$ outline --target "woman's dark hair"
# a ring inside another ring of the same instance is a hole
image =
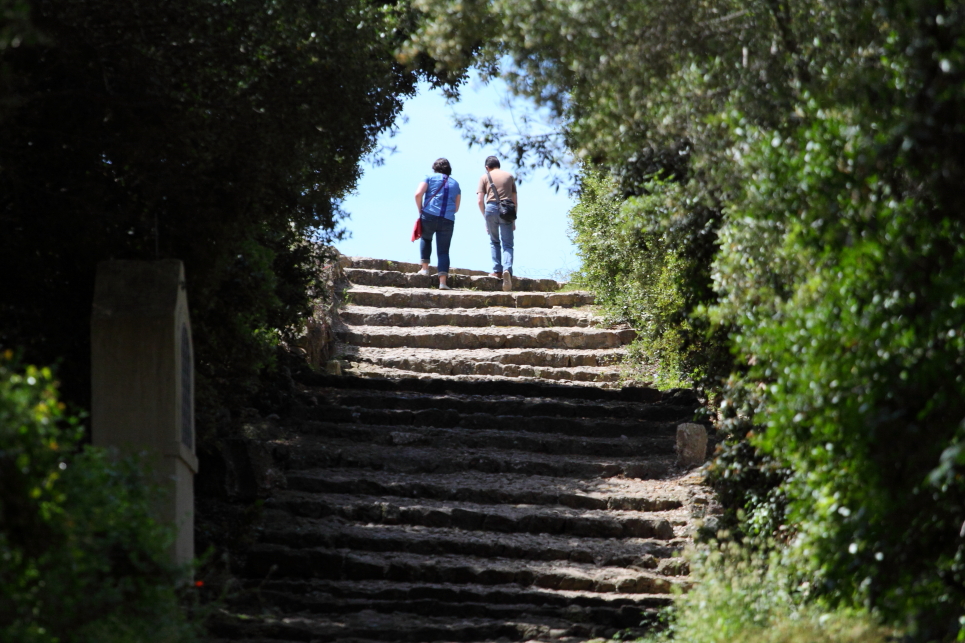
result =
[[[447,175],[451,175],[452,170],[449,161],[445,158],[439,158],[433,163],[432,167],[433,171]]]

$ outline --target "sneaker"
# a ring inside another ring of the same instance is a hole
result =
[[[430,274],[428,269],[420,269],[416,274],[423,276],[429,276],[429,274]]]
[[[501,280],[503,277],[503,273],[497,273],[493,272],[495,273],[491,273],[487,276],[494,278],[499,279]]]
[[[439,289],[442,290],[451,290],[451,286],[450,288],[447,284],[441,283],[440,282]]]
[[[504,271],[502,275],[502,279],[503,283],[502,288],[503,291],[508,292],[512,291],[513,287],[512,276],[509,271]]]

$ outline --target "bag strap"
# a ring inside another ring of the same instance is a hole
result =
[[[491,187],[495,196],[497,204],[501,199],[501,198],[491,176],[489,169],[487,167],[486,172]]]
[[[443,182],[428,198],[423,200],[423,208],[420,208],[420,216],[422,213],[425,205],[435,197],[447,184],[449,176],[447,174]],[[444,212],[438,216],[444,216]]]

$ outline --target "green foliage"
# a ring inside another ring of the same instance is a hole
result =
[[[37,33],[30,21],[29,14],[29,3],[25,0],[0,0],[0,51],[9,47],[15,48],[26,42],[32,42],[37,40]]]
[[[702,548],[693,554],[691,564],[693,587],[689,592],[678,597],[678,604],[668,631],[647,640],[651,643],[678,641],[690,643],[731,643],[735,641],[750,643],[882,643],[893,640],[891,631],[878,625],[868,614],[844,610],[830,610],[803,600],[802,587],[784,565],[777,554],[762,554],[760,549],[741,548],[732,543]]]
[[[580,201],[570,212],[571,232],[581,260],[581,268],[575,275],[576,282],[597,293],[597,300],[609,318],[631,324],[640,334],[631,351],[635,359],[657,365],[658,385],[672,386],[704,377],[707,366],[722,352],[721,346],[705,335],[705,326],[691,316],[697,305],[707,303],[704,298],[712,295],[709,274],[699,268],[709,263],[690,261],[686,257],[705,252],[713,253],[714,228],[718,219],[714,213],[687,199],[681,184],[654,180],[644,186],[645,194],[625,200],[618,197],[618,181],[602,172],[586,168],[581,180]],[[703,234],[691,234],[689,228],[702,227]],[[704,249],[687,240],[706,242]]]
[[[187,641],[195,639],[195,630],[185,617],[175,588],[184,574],[169,563],[170,529],[160,527],[150,513],[158,491],[148,484],[138,461],[113,459],[106,451],[89,447],[77,453],[81,433],[77,419],[66,415],[49,369],[17,369],[8,355],[0,361],[0,583],[0,640],[28,643],[84,642]]]
[[[733,378],[725,385],[718,416],[718,431],[724,438],[717,448],[714,459],[708,466],[706,480],[715,491],[724,510],[712,532],[704,535],[716,539],[718,530],[722,530],[735,542],[741,543],[748,539],[757,542],[779,539],[785,545],[792,535],[787,524],[787,495],[784,487],[794,472],[779,459],[751,444],[751,438],[763,428],[754,424],[752,419],[760,416],[763,400],[753,387],[743,386],[739,380]]]
[[[941,192],[916,177],[913,165],[868,123],[859,125],[842,113],[817,109],[804,126],[777,146],[768,141],[748,145],[747,163],[756,168],[755,195],[743,201],[745,219],[769,221],[776,212],[796,211],[797,217],[785,220],[768,276],[734,270],[735,255],[721,256],[722,280],[733,294],[720,312],[736,316],[743,331],[737,345],[753,364],[748,383],[768,382],[763,413],[767,425],[757,444],[798,472],[787,483],[792,521],[799,527],[798,550],[812,565],[818,581],[814,589],[843,601],[876,606],[897,619],[908,612],[926,616],[923,636],[940,636],[963,610],[961,538],[956,530],[965,518],[960,508],[964,491],[957,462],[939,473],[943,453],[960,440],[965,388],[958,368],[965,358],[962,338],[965,232],[957,212],[944,211],[935,201]],[[899,175],[880,175],[881,167],[905,168]],[[746,281],[735,288],[731,273]]]
[[[89,393],[89,319],[96,263],[110,259],[180,258],[185,264],[195,341],[201,429],[222,403],[244,407],[272,353],[270,332],[297,323],[306,311],[321,252],[308,240],[325,241],[339,236],[339,199],[356,184],[361,157],[373,150],[377,136],[391,126],[405,96],[413,93],[418,76],[395,63],[392,51],[415,25],[407,4],[352,0],[321,4],[267,0],[119,3],[108,0],[31,0],[1,7],[5,28],[20,32],[15,20],[28,14],[39,37],[0,49],[0,271],[5,277],[0,294],[0,346],[22,348],[28,361],[51,364],[60,358],[65,397],[85,407]]]

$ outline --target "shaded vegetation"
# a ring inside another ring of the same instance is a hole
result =
[[[79,446],[82,435],[79,419],[66,413],[49,370],[17,366],[9,354],[0,357],[0,561],[0,640],[26,643],[87,642],[188,641],[196,638],[196,627],[185,618],[176,586],[187,579],[186,571],[170,564],[171,529],[158,524],[151,513],[158,493],[146,478],[138,461],[113,459],[105,450]]]
[[[173,258],[184,260],[196,347],[199,424],[202,434],[226,418],[226,409],[259,404],[258,375],[271,361],[278,333],[299,321],[307,308],[322,257],[314,243],[339,237],[339,199],[356,184],[360,157],[373,150],[377,136],[391,126],[421,72],[402,69],[391,54],[415,25],[407,4],[351,0],[322,4],[254,0],[135,3],[101,0],[36,0],[3,5],[0,52],[0,272],[5,276],[0,295],[0,346],[20,348],[29,362],[47,364],[60,360],[65,397],[85,407],[89,396],[89,319],[96,263],[103,260]]]

